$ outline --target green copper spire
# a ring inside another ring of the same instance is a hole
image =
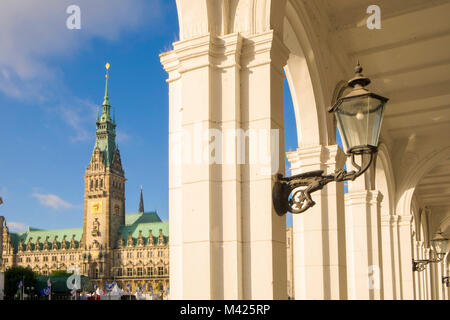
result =
[[[103,103],[104,107],[106,105],[110,105],[109,103],[108,86],[108,79],[109,77],[107,72],[106,77],[106,79],[105,94]]]
[[[110,65],[108,62],[106,65],[107,72],[106,75],[106,81],[105,94],[103,103],[102,108],[102,112],[101,117],[97,116],[97,121],[96,140],[95,147],[99,148],[103,155],[103,158],[107,167],[111,165],[116,150],[118,149],[115,142],[116,132],[115,133],[116,126],[115,122],[111,117],[111,106],[109,102],[108,81],[109,76],[108,71]]]

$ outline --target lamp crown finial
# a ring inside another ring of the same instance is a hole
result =
[[[357,74],[361,74],[363,70],[363,67],[361,65],[359,60],[358,59],[357,64],[355,68],[355,73]]]

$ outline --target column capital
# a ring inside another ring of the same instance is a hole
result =
[[[348,192],[345,196],[345,201],[350,205],[365,204],[369,203],[371,204],[378,205],[382,202],[383,196],[381,192],[377,190],[365,190],[363,191],[358,191]]]
[[[412,222],[413,216],[411,215],[398,215],[398,225],[401,226],[410,226]]]
[[[279,70],[282,74],[282,70],[286,64],[290,52],[284,43],[274,31],[270,29],[270,31],[263,33],[246,37],[243,42],[241,61],[242,66],[249,69],[257,66],[271,63],[275,65],[277,70]]]
[[[168,79],[165,81],[169,83],[179,79],[180,77],[180,73],[179,75],[178,69],[180,65],[178,58],[174,50],[163,53],[161,54],[160,55],[160,61],[163,66],[164,70],[168,73]]]
[[[389,214],[390,215],[381,215],[381,221],[382,225],[387,226],[394,226],[396,225],[398,220],[398,216]]]
[[[345,155],[338,145],[333,145],[327,146],[320,145],[316,146],[301,147],[294,151],[287,153],[287,158],[291,165],[291,170],[299,173],[302,172],[312,170],[325,170],[329,168],[327,171],[333,171],[344,166],[346,157]],[[331,172],[326,172],[326,174],[333,173]]]

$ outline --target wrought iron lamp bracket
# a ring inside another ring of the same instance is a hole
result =
[[[281,174],[276,175],[277,179],[274,185],[272,197],[275,210],[279,216],[283,216],[288,211],[294,214],[299,214],[304,212],[316,204],[311,197],[311,193],[320,190],[329,183],[335,181],[335,182],[352,181],[366,172],[372,163],[376,148],[364,146],[365,147],[354,148],[347,157],[351,157],[352,165],[358,170],[348,172],[343,169],[336,170],[333,174],[325,175],[323,170],[313,171],[296,175],[289,177],[285,177]],[[358,165],[355,160],[356,155],[361,155],[361,165]],[[364,164],[364,154],[368,154],[369,158],[366,164]]]
[[[413,260],[413,272],[416,271],[420,272],[425,270],[427,264],[430,263],[430,260]]]
[[[441,257],[436,258],[438,259],[419,260],[414,260],[413,258],[413,271],[417,271],[420,272],[425,270],[427,264],[432,263],[438,263],[442,261],[444,259]]]
[[[442,283],[446,285],[446,287],[450,287],[450,276],[445,276],[443,277],[442,278]]]

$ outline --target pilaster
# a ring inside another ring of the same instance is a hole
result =
[[[313,193],[312,197],[317,204],[304,213],[293,216],[294,266],[294,284],[295,298],[300,300],[309,299],[347,299],[346,251],[345,236],[344,191],[344,183],[332,183],[327,184],[322,190]],[[337,169],[341,169],[345,162],[345,156],[337,145],[330,146],[315,146],[300,148],[293,152],[288,152],[288,159],[291,165],[292,175],[315,170],[322,170],[327,174],[331,174]]]
[[[412,271],[412,219],[412,215],[408,214],[403,215],[399,215],[398,227],[400,267],[401,277],[402,299],[405,300],[410,300],[414,299],[414,287]]]
[[[380,210],[380,206],[383,196],[378,190],[361,190],[359,191],[351,191],[345,195],[346,217],[347,262],[348,282],[348,298],[353,299],[376,300],[383,299],[383,284],[381,231]]]
[[[169,216],[171,232],[171,290],[173,298],[200,299],[267,299],[286,298],[286,259],[284,219],[273,212],[271,200],[272,178],[277,171],[284,171],[284,161],[280,146],[284,146],[283,109],[278,106],[283,106],[283,67],[287,58],[287,50],[272,31],[242,39],[239,33],[216,37],[208,35],[174,43],[174,50],[161,56],[161,61],[169,75],[169,162]],[[202,194],[202,201],[196,200]]]

